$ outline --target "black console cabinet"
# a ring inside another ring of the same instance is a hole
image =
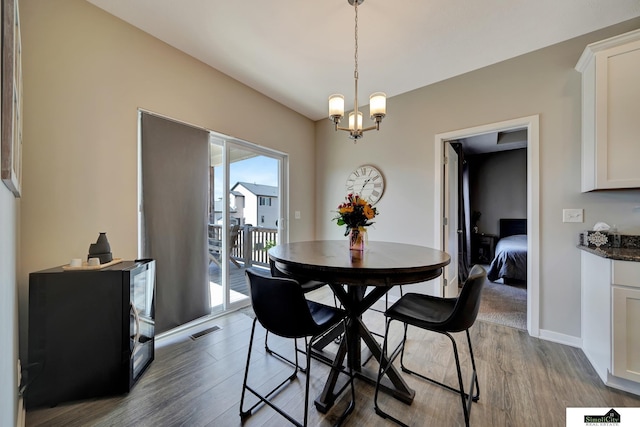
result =
[[[154,314],[155,260],[127,261],[100,270],[88,271],[64,271],[62,267],[31,273],[29,277],[29,323],[28,346],[29,364],[25,402],[27,408],[42,406],[53,406],[62,402],[124,393],[128,392],[154,358]]]

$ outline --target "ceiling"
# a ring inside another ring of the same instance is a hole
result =
[[[345,0],[180,0],[86,0],[95,5],[313,120],[322,119],[328,115],[327,98],[335,92],[345,95],[345,109],[352,109],[354,93],[354,8]],[[359,23],[359,104],[368,104],[368,95],[381,90],[391,97],[636,17],[640,16],[640,0],[367,0],[358,7]]]
[[[527,129],[517,129],[515,130],[488,133],[460,139],[455,141],[461,144],[463,150],[466,155],[484,154],[517,149],[527,148]]]

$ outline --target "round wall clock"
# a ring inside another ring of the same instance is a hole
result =
[[[346,181],[346,190],[350,193],[354,193],[365,199],[373,205],[377,203],[383,194],[385,184],[383,175],[378,169],[370,165],[362,165],[353,170]]]

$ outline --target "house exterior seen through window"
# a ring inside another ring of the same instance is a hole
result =
[[[272,204],[272,198],[268,197],[261,196],[259,199],[259,205],[262,206],[271,206]]]

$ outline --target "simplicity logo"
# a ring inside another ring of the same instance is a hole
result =
[[[621,423],[621,418],[620,414],[613,409],[611,409],[604,415],[584,415],[584,421],[585,425],[615,425]]]

